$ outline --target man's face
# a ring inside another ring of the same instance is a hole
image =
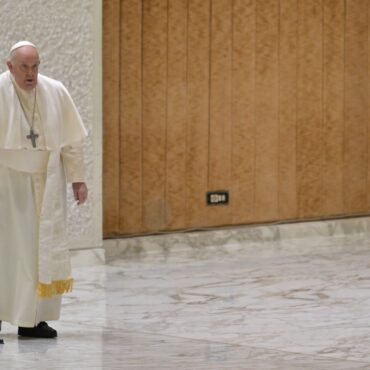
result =
[[[25,90],[29,91],[36,87],[37,83],[38,72],[38,68],[40,63],[39,56],[37,51],[34,47],[30,46],[24,46],[19,48],[14,51],[11,59],[7,63],[8,67],[14,78],[19,87]]]

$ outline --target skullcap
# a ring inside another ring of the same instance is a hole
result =
[[[14,50],[15,50],[21,47],[26,46],[30,46],[35,48],[36,49],[37,49],[35,45],[32,43],[28,41],[27,41],[23,40],[25,41],[20,41],[14,44],[11,48],[9,52],[10,55]]]

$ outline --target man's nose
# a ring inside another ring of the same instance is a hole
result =
[[[30,76],[30,77],[34,76],[35,72],[32,68],[28,69],[26,72],[26,76]]]

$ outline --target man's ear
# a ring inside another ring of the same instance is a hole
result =
[[[9,59],[6,63],[10,72],[12,73],[13,69],[13,66],[10,60]]]

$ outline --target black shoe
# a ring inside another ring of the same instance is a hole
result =
[[[0,339],[0,344],[4,344],[4,343],[3,339]],[[0,321],[0,330],[1,332],[1,327],[2,321]]]
[[[18,335],[26,337],[43,338],[52,338],[57,337],[57,331],[54,329],[48,326],[49,325],[45,322],[40,322],[38,325],[32,328],[20,327],[18,329]]]

